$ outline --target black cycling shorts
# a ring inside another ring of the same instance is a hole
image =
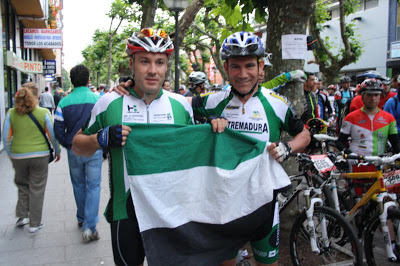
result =
[[[114,261],[116,265],[121,266],[141,265],[144,261],[145,254],[139,229],[136,217],[122,220],[114,221],[110,222],[111,230],[112,246]]]

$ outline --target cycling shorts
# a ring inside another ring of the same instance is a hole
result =
[[[120,266],[141,265],[144,261],[145,254],[143,246],[141,235],[139,231],[138,223],[136,218],[131,218],[127,219],[114,221],[110,222],[111,230],[112,246],[114,261],[116,265]]]
[[[268,232],[269,232],[266,236],[260,239],[255,239],[253,238],[250,242],[254,254],[254,258],[257,262],[265,264],[272,264],[278,260],[279,250],[279,237],[280,233],[279,220],[279,207],[278,202],[275,202],[275,207],[271,209],[273,213],[273,219],[272,226],[270,222],[267,224],[269,228]]]

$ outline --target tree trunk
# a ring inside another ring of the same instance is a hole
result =
[[[268,14],[269,14],[267,26],[268,31],[266,51],[273,54],[271,62],[273,66],[272,68],[267,70],[268,74],[268,80],[283,72],[304,68],[304,60],[282,60],[282,49],[281,36],[285,34],[306,34],[308,19],[313,9],[311,8],[314,3],[315,5],[315,0],[299,0],[295,1],[291,0],[277,0],[273,1],[268,1]],[[304,98],[303,87],[302,83],[292,83],[288,83],[279,93],[285,96],[292,104],[297,115],[300,117],[304,110],[303,99]],[[284,165],[285,170],[290,175],[298,172],[297,165],[290,159]],[[288,135],[286,133],[281,137],[284,139],[289,139]]]
[[[142,6],[143,10],[143,12],[141,24],[141,29],[146,28],[153,27],[154,23],[155,13],[158,6],[158,1],[154,0],[147,0],[148,4]]]
[[[178,42],[180,46],[189,28],[192,24],[197,14],[204,4],[204,0],[193,0],[189,6],[186,9],[185,13],[184,13],[179,21],[179,38]],[[174,37],[175,39],[175,33],[174,35],[173,39]]]
[[[107,73],[107,78],[106,83],[109,87],[111,84],[110,85],[111,74],[112,58],[112,47],[113,35],[114,34],[110,33],[109,44],[109,54],[108,58]]]

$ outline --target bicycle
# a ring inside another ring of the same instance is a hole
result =
[[[298,183],[291,197],[287,199],[281,207],[280,212],[284,210],[293,199],[303,191],[306,199],[306,210],[297,217],[293,226],[290,237],[290,249],[292,261],[294,265],[300,265],[307,264],[307,259],[311,259],[313,264],[320,265],[341,262],[358,265],[362,264],[362,251],[354,228],[339,214],[332,209],[327,207],[317,205],[323,205],[324,199],[322,191],[324,188],[324,183],[323,179],[327,176],[334,165],[327,160],[328,155],[313,155],[298,153],[297,158],[302,174],[295,176],[292,180]],[[309,256],[311,250],[313,255]],[[314,186],[320,186],[318,189]]]
[[[359,237],[364,233],[364,249],[368,265],[382,265],[382,260],[393,262],[400,262],[399,258],[400,244],[400,211],[398,207],[396,194],[387,192],[388,188],[390,190],[400,187],[400,170],[393,170],[383,173],[383,165],[394,165],[396,161],[400,159],[400,154],[396,154],[388,157],[350,155],[337,157],[337,163],[344,162],[348,163],[351,160],[362,161],[357,165],[364,165],[375,164],[378,168],[376,172],[362,172],[334,174],[331,175],[332,189],[331,188],[336,211],[341,211],[339,204],[337,188],[335,183],[337,178],[356,179],[374,179],[376,180],[354,206],[348,211],[344,217],[350,222],[355,222],[355,217],[364,209],[368,206],[368,211],[364,211],[359,217],[362,222],[356,224],[359,229]],[[376,243],[383,240],[384,246],[384,250]],[[394,249],[392,245],[392,239],[394,242]],[[373,200],[376,194],[376,202]]]
[[[363,258],[360,243],[354,229],[344,217],[331,208],[323,206],[315,206],[318,204],[322,205],[323,203],[321,188],[310,187],[303,192],[306,200],[306,210],[295,219],[290,235],[290,252],[293,265],[323,265],[340,263],[340,265],[362,265]],[[317,197],[309,197],[313,191]]]

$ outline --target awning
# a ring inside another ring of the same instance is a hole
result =
[[[400,58],[390,58],[392,59],[388,59],[387,62],[387,67],[396,68],[400,68]]]
[[[41,5],[40,0],[10,0],[11,4],[14,6],[16,13],[20,16],[24,16],[40,18],[44,17],[44,13]]]
[[[43,58],[43,59],[48,60],[55,60],[56,58],[55,53],[54,55],[53,49],[41,49],[40,54]]]
[[[37,19],[28,19],[25,18],[21,19],[21,21],[23,24],[25,28],[47,28],[47,27],[46,23],[44,19],[43,20]]]

